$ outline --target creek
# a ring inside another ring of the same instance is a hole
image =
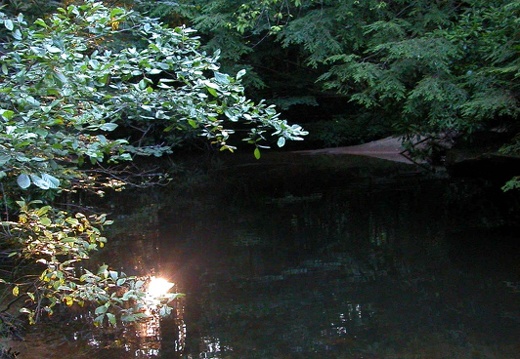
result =
[[[100,258],[130,274],[147,274],[160,276],[172,281],[185,296],[178,304],[174,316],[151,325],[151,329],[113,336],[94,334],[87,328],[73,329],[70,323],[57,323],[58,331],[71,333],[53,341],[55,352],[62,358],[306,358],[501,358],[516,358],[520,350],[520,246],[518,222],[520,200],[514,193],[502,194],[499,184],[477,179],[450,178],[424,172],[411,165],[358,156],[281,153],[265,153],[257,162],[250,154],[220,157],[209,165],[200,160],[185,164],[188,177],[167,188],[124,192],[111,198],[113,215],[119,224],[113,229],[108,246],[100,254]]]

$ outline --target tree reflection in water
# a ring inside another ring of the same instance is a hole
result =
[[[177,192],[120,198],[118,208],[127,215],[125,224],[136,237],[125,234],[110,243],[104,255],[130,275],[141,273],[169,277],[188,296],[180,302],[175,316],[110,338],[103,343],[120,343],[120,352],[100,348],[92,357],[113,359],[136,358],[271,358],[309,359],[328,358],[361,359],[459,358],[513,359],[517,357],[520,332],[518,290],[518,236],[494,231],[493,226],[520,223],[506,203],[515,200],[514,195],[503,201],[502,193],[487,189],[481,182],[458,182],[413,175],[399,167],[384,168],[384,174],[368,160],[354,160],[353,166],[341,169],[341,158],[320,158],[320,163],[278,155],[274,161],[266,154],[261,161],[246,167],[230,165],[202,181],[200,187],[181,187]],[[144,221],[133,220],[132,213],[142,217]]]
[[[197,358],[204,359],[222,359],[225,355],[225,353],[230,353],[233,349],[229,347],[223,347],[220,342],[220,338],[210,337],[202,337],[200,341],[200,352]],[[194,355],[188,355],[188,359],[195,359]]]
[[[136,339],[134,343],[126,341],[125,345],[125,350],[130,353],[133,353],[133,358],[151,358],[159,356],[161,349],[161,343],[162,339],[160,322],[160,318],[156,315],[153,315],[150,319],[134,324],[135,330],[135,335]]]

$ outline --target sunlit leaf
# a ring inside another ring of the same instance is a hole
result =
[[[60,53],[61,51],[61,49],[57,47],[53,46],[47,46],[46,49],[51,53]]]
[[[20,174],[17,178],[17,183],[22,189],[26,189],[27,188],[31,185],[31,181],[29,176],[25,174]]]
[[[34,174],[30,174],[30,177],[33,184],[38,187],[42,189],[49,189],[50,187],[49,183],[38,176]]]
[[[41,177],[43,181],[47,183],[48,187],[48,188],[52,188],[54,189],[59,187],[60,185],[60,180],[53,176],[46,173],[42,173]]]
[[[225,74],[218,72],[214,72],[215,80],[220,84],[226,85],[230,83],[229,78],[230,77],[226,74]]]
[[[9,19],[5,19],[4,22],[5,27],[9,30],[12,31],[14,29],[14,25],[13,21]]]
[[[193,128],[197,128],[198,126],[197,122],[196,121],[192,119],[188,119],[188,124]]]
[[[214,88],[210,87],[207,87],[207,90],[212,96],[217,97],[218,97],[218,93],[217,92]]]
[[[118,273],[115,271],[109,271],[109,275],[112,280],[116,281],[118,278]]]
[[[40,219],[40,223],[45,226],[49,226],[53,223],[52,222],[48,217],[44,217]]]
[[[44,20],[43,20],[40,18],[39,18],[33,22],[35,23],[33,24],[41,26],[46,28],[47,26],[47,25]]]
[[[0,110],[0,117],[1,115],[4,119],[8,120],[12,119],[15,113],[14,111],[10,110]],[[5,64],[3,64],[2,66],[3,68]]]
[[[100,130],[106,131],[110,131],[109,132],[114,130],[119,126],[115,123],[109,122],[108,123],[104,123],[99,126]]]
[[[246,71],[247,70],[243,69],[239,71],[238,72],[236,76],[237,81],[238,80],[243,77],[246,73]]]

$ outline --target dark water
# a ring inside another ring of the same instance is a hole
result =
[[[271,154],[255,162],[234,156],[198,171],[195,165],[188,167],[189,178],[168,189],[152,192],[133,192],[131,196],[115,198],[116,212],[124,226],[114,228],[112,241],[103,255],[109,262],[131,274],[153,274],[171,279],[186,296],[177,309],[178,317],[161,321],[159,331],[136,341],[134,334],[83,345],[94,358],[495,358],[518,358],[520,351],[520,243],[517,225],[519,202],[513,195],[503,195],[497,186],[483,181],[439,178],[419,172],[413,166],[360,157],[318,157],[288,154]]]

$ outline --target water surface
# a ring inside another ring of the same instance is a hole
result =
[[[138,341],[132,331],[115,340],[109,337],[95,342],[67,339],[96,358],[492,358],[517,358],[520,351],[520,281],[518,223],[518,198],[500,192],[498,185],[478,180],[440,178],[420,171],[413,166],[357,156],[317,156],[271,153],[258,160],[236,156],[215,161],[209,166],[189,165],[188,178],[167,189],[127,193],[113,199],[116,206],[114,214],[124,226],[114,228],[112,241],[103,255],[109,262],[131,274],[156,274],[174,281],[186,297],[177,307],[177,317],[161,321],[159,333],[142,334]]]

